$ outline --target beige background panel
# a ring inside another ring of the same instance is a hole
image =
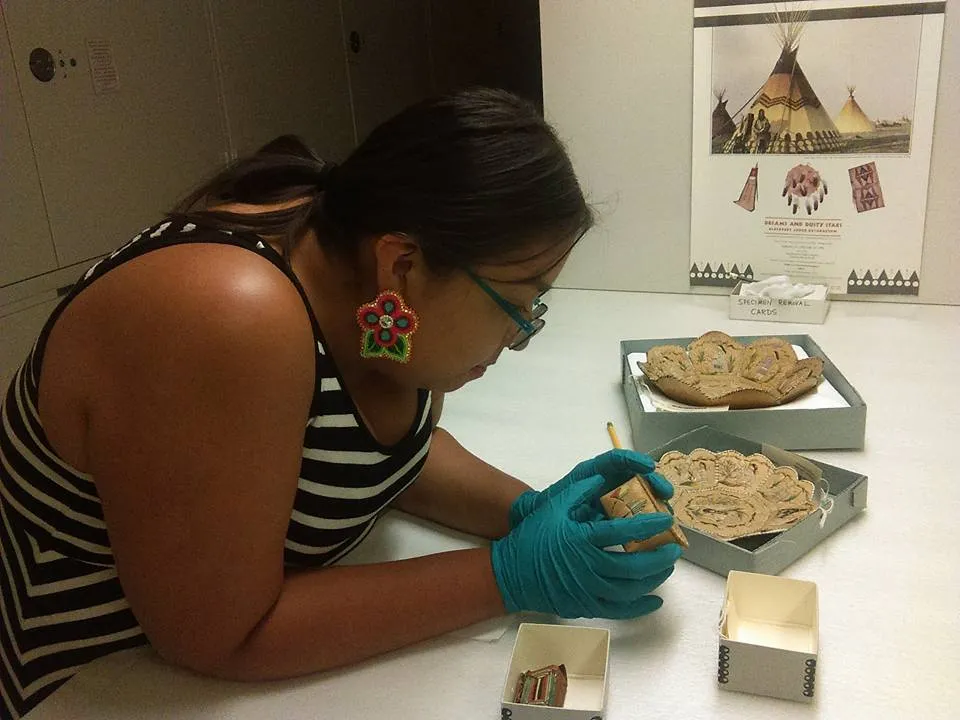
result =
[[[690,223],[693,2],[688,0],[667,3],[660,0],[540,0],[545,111],[567,142],[590,199],[599,206],[600,224],[574,252],[559,281],[565,287],[688,293]],[[882,301],[960,304],[960,205],[953,182],[960,170],[960,38],[960,0],[947,0],[919,297],[869,298]]]
[[[960,304],[960,282],[956,279],[960,269],[960,204],[954,183],[960,175],[960,82],[960,0],[947,0],[937,108],[935,117],[934,132],[921,279],[920,302]]]

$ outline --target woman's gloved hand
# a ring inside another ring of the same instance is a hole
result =
[[[673,487],[665,478],[654,472],[656,465],[652,458],[647,455],[624,449],[614,449],[580,463],[564,477],[542,491],[529,490],[518,496],[511,506],[509,513],[510,528],[515,528],[530,514],[545,504],[549,498],[559,495],[570,486],[597,475],[604,477],[606,489],[600,495],[614,489],[635,475],[641,475],[648,480],[654,493],[663,500],[669,499],[673,494]],[[593,503],[584,505],[579,515],[580,519],[600,519],[603,515],[595,498]]]
[[[673,517],[659,512],[620,519],[577,520],[579,513],[614,483],[600,474],[567,483],[558,491],[541,493],[539,507],[532,512],[504,538],[493,542],[491,552],[493,571],[507,612],[536,611],[567,617],[633,618],[654,611],[662,605],[662,599],[648,594],[669,577],[682,550],[675,544],[667,544],[650,551],[631,553],[609,551],[602,549],[632,540],[649,538],[666,530],[672,525]]]

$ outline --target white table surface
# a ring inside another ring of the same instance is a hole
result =
[[[785,576],[813,580],[819,585],[821,647],[816,700],[812,706],[719,690],[716,681],[717,621],[725,579],[684,561],[662,589],[665,607],[650,616],[630,622],[574,621],[612,629],[606,720],[649,718],[960,718],[960,483],[954,445],[960,442],[960,307],[834,302],[825,325],[798,325],[728,320],[724,297],[564,290],[551,293],[547,328],[523,353],[506,353],[482,380],[447,398],[443,424],[476,454],[542,488],[582,459],[609,448],[605,422],[615,422],[625,443],[629,442],[629,425],[620,386],[619,340],[693,336],[715,328],[734,334],[810,333],[868,404],[867,450],[805,454],[870,476],[868,509],[784,572]],[[493,642],[448,635],[351,668],[287,682],[242,684],[207,679],[163,664],[147,648],[121,653],[89,666],[31,714],[30,720],[69,720],[394,718],[400,720],[495,718],[519,618],[493,624]],[[399,558],[473,544],[472,540],[395,514],[384,519],[353,559],[359,561]]]

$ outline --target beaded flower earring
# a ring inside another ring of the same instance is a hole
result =
[[[412,334],[417,330],[419,321],[415,312],[405,304],[397,291],[387,291],[380,292],[373,302],[365,304],[358,308],[356,315],[361,330],[361,358],[386,358],[402,363],[408,362],[411,355],[412,343]]]

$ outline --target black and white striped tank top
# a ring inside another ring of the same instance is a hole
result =
[[[45,341],[60,312],[78,293],[119,264],[150,251],[178,243],[212,242],[236,245],[254,251],[281,269],[298,288],[310,317],[315,336],[316,374],[314,394],[304,435],[300,476],[285,542],[285,560],[289,565],[322,566],[337,562],[361,542],[385,507],[417,477],[427,457],[432,429],[429,392],[420,390],[417,412],[410,430],[397,445],[381,446],[365,426],[324,346],[323,338],[300,284],[281,255],[255,237],[199,227],[183,220],[169,220],[146,230],[88,271],[51,315],[28,357],[13,378],[3,400],[0,429],[0,542],[3,568],[0,572],[0,688],[2,695],[0,718],[19,718],[55,690],[85,664],[104,655],[147,642],[121,589],[94,479],[63,462],[49,445],[38,415],[38,385]]]

